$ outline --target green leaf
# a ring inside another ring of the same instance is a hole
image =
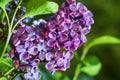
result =
[[[61,80],[69,80],[71,79],[67,76],[66,76]]]
[[[85,60],[84,59],[90,48],[97,45],[108,44],[120,44],[120,39],[116,38],[117,37],[107,36],[101,36],[103,37],[99,37],[95,39],[91,42],[88,44],[87,43],[83,51],[83,55],[81,56],[81,60]]]
[[[0,32],[4,32],[3,31],[0,27]]]
[[[0,0],[0,7],[4,9],[5,9],[6,5],[12,0]]]
[[[7,51],[10,51],[11,50],[10,43],[7,48]]]
[[[0,15],[2,11],[2,10],[1,8],[0,11]]]
[[[5,15],[4,11],[1,11],[0,16],[1,14],[0,19],[3,23],[4,18],[5,20]]]
[[[39,80],[53,80],[51,76],[51,73],[49,71],[45,69],[44,64],[45,66],[45,63],[41,63],[43,64],[39,65],[39,69],[41,74],[41,79]]]
[[[5,59],[1,59],[0,62],[0,72],[1,72],[5,73],[11,69],[12,65],[11,66],[12,62],[12,59],[11,58],[7,58]]]
[[[89,56],[85,58],[85,61],[83,61],[85,65],[86,66],[82,67],[81,71],[91,76],[95,76],[96,75],[100,72],[102,65],[98,58],[95,56]]]
[[[63,75],[59,72],[55,72],[53,76],[52,77],[56,80],[60,80],[62,76]]]
[[[0,10],[0,16],[2,12],[2,11],[1,7]],[[1,15],[0,17],[1,19]]]
[[[79,77],[80,78],[75,80],[95,80],[97,79],[93,79],[95,78],[86,74],[80,74]]]
[[[44,0],[30,0],[27,4],[26,8],[26,12],[24,17],[26,18],[27,17],[33,16],[46,14],[55,13],[58,11],[58,5],[54,2],[52,2]]]
[[[0,40],[0,53],[2,53],[3,48],[5,44],[6,43]]]
[[[107,36],[103,36],[98,38],[97,38],[93,40],[89,45],[88,43],[89,48],[96,45],[107,44],[120,44],[120,39],[116,38],[117,37]]]
[[[9,80],[5,77],[1,77],[3,78],[0,78],[0,80]]]
[[[76,51],[74,51],[75,58],[79,60],[78,52]]]

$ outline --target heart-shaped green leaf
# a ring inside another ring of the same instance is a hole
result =
[[[96,45],[107,44],[120,44],[120,39],[116,38],[117,37],[107,36],[104,36],[94,39],[90,44],[86,45],[90,47],[89,48]]]
[[[4,9],[5,9],[6,5],[12,0],[0,0],[0,7]]]
[[[89,56],[85,58],[84,62],[85,66],[81,68],[81,71],[91,76],[95,76],[96,75],[100,72],[102,65],[98,58],[95,56]]]
[[[46,14],[55,13],[58,11],[58,5],[54,2],[52,2],[44,0],[31,0],[27,3],[26,8],[26,12],[24,17],[26,18],[27,17],[33,16]]]
[[[103,36],[101,37],[95,38],[94,40],[85,46],[84,51],[83,51],[85,55],[84,54],[81,58],[82,61],[84,59],[86,55],[90,48],[97,45],[108,44],[120,44],[120,39],[117,38],[112,36]]]

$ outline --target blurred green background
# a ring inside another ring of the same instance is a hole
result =
[[[95,38],[101,36],[105,35],[109,35],[114,36],[120,38],[120,0],[76,0],[82,2],[84,4],[88,7],[88,9],[92,11],[94,15],[95,24],[93,26],[92,24],[92,29],[90,34],[88,34],[88,42],[89,42]],[[98,75],[94,77],[90,77],[83,74],[81,74],[79,80],[120,80],[120,45],[116,45],[117,44],[113,45],[103,45],[94,47],[89,51],[89,55],[93,54],[94,55],[98,56],[98,57],[102,63],[102,69]],[[62,73],[65,75],[69,75],[72,79],[75,69],[75,65],[80,62],[77,62],[74,58],[71,63],[71,68],[69,69],[65,72]],[[60,4],[65,0],[51,0],[56,2]],[[79,51],[79,54],[81,54],[81,52],[82,46]],[[81,76],[84,77],[84,76],[88,78],[81,78]]]

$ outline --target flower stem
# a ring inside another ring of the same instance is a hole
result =
[[[24,17],[23,17],[13,26],[12,31],[13,32],[17,25],[24,19],[26,18]]]
[[[16,74],[12,79],[12,80],[16,80],[17,77],[23,74],[23,73],[20,72]]]
[[[7,13],[5,9],[2,8],[5,14],[7,20],[8,26],[8,30],[10,27],[10,21]]]
[[[17,8],[16,8],[14,13],[13,16],[11,23],[11,28],[13,25],[13,23],[17,12],[19,7],[23,0],[20,0],[17,6]]]
[[[4,76],[5,76],[11,73],[15,68],[14,67],[12,68],[7,72],[6,72]]]
[[[9,18],[7,13],[5,9],[3,9],[4,12],[6,16],[8,25],[8,30],[7,39],[2,53],[0,59],[2,59],[4,55],[6,50],[9,43],[9,41],[13,31],[14,31],[14,29],[11,31],[13,24],[15,16],[19,7],[22,2],[22,0],[20,0],[20,1],[14,13],[11,23],[11,26],[10,23]],[[15,25],[16,27],[19,22]]]
[[[87,54],[90,47],[88,46],[86,46],[83,50],[83,52],[80,59],[82,62],[84,60]]]
[[[0,59],[2,59],[4,55],[6,50],[9,43],[10,37],[10,31],[8,31],[8,34],[6,42],[2,53]]]
[[[10,67],[11,67],[13,66],[9,64],[3,60],[0,59],[0,63],[1,62]]]
[[[5,9],[3,9],[4,12],[7,19],[8,26],[8,30],[7,39],[2,53],[0,59],[2,59],[6,50],[9,43],[11,31],[9,18]]]
[[[74,80],[78,80],[78,77],[81,71],[81,64],[78,64],[76,68],[75,73],[73,79]]]

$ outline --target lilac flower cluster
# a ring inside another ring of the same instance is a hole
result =
[[[47,68],[46,69],[50,70],[52,74],[57,71],[61,71],[60,70],[64,71],[70,67],[70,61],[73,57],[74,56],[73,52],[79,48],[82,44],[86,42],[86,37],[85,35],[90,32],[90,30],[91,26],[94,22],[92,18],[93,17],[92,13],[88,10],[87,9],[82,3],[77,3],[76,5],[76,0],[66,0],[63,4],[59,11],[54,15],[46,20],[47,21],[42,20],[34,21],[32,26],[28,26],[25,24],[21,23],[17,30],[14,31],[10,42],[11,42],[11,46],[12,48],[10,52],[10,56],[13,60],[13,61],[15,68],[18,68],[25,71],[25,75],[24,76],[26,80],[38,80],[40,77],[40,73],[38,69],[38,65],[42,62],[47,62],[45,66]]]
[[[43,54],[48,52],[46,51],[48,50],[45,43],[44,38],[45,37],[41,35],[46,33],[41,33],[41,30],[37,28],[39,27],[32,27],[24,25],[26,24],[21,24],[21,26],[19,26],[19,28],[13,32],[13,34],[11,38],[11,44],[12,50],[10,52],[10,57],[15,61],[13,61],[15,69],[16,68],[18,68],[25,71],[26,72],[24,76],[27,80],[36,80],[36,76],[39,80],[40,76],[40,72],[38,72],[38,66],[40,62],[41,61],[42,61],[44,57]]]
[[[95,23],[94,22],[92,18],[93,17],[92,13],[88,10],[87,9],[82,3],[77,3],[77,5],[75,0],[67,0],[62,6],[60,10],[53,16],[49,19],[45,26],[48,30],[47,46],[51,48],[55,51],[57,52],[61,52],[62,56],[61,59],[57,60],[57,59],[51,61],[46,64],[46,68],[53,72],[57,71],[58,70],[65,70],[70,67],[69,66],[70,60],[71,60],[73,56],[73,52],[79,48],[82,44],[86,42],[86,37],[85,35],[90,32],[91,24]],[[57,54],[56,52],[55,54]]]
[[[47,28],[49,29],[48,40],[47,45],[50,47],[54,48],[56,50],[61,50],[63,48],[67,50],[73,51],[75,50],[85,42],[86,42],[86,37],[84,36],[88,33],[89,33],[91,26],[94,22],[92,18],[93,15],[92,14],[88,9],[87,11],[87,8],[81,3],[76,4],[75,0],[67,0],[64,4],[63,2],[62,8],[58,11],[57,15],[54,15],[52,19],[54,20],[50,20],[47,24]]]

